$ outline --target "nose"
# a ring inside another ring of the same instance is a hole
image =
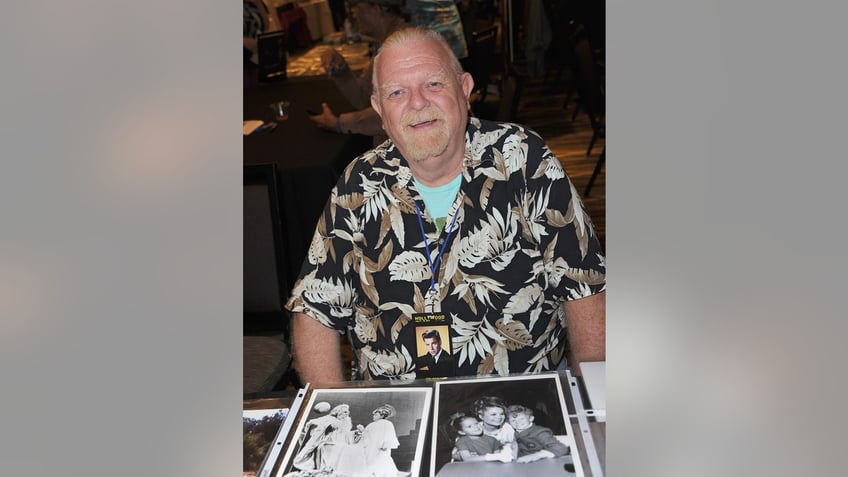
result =
[[[410,96],[410,106],[416,109],[422,109],[429,105],[429,101],[424,90],[419,88],[412,88]]]

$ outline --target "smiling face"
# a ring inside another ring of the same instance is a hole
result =
[[[524,412],[511,412],[508,418],[509,424],[516,430],[523,430],[528,428],[532,425],[534,420],[534,416],[529,415]]]
[[[468,73],[458,73],[452,68],[453,60],[450,52],[433,39],[415,39],[396,45],[384,45],[375,68],[375,93],[371,98],[371,103],[382,119],[383,127],[415,172],[415,167],[425,167],[424,162],[436,161],[436,167],[445,162],[456,162],[457,166],[461,163],[465,147],[465,131],[468,115],[468,100],[474,81]]]
[[[460,429],[457,431],[462,435],[479,436],[483,434],[483,428],[482,423],[472,416],[468,416],[463,418],[460,424]]]
[[[501,407],[495,406],[489,406],[480,411],[479,417],[488,428],[499,428],[505,421],[505,412]]]

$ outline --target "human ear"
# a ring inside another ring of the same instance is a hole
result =
[[[463,72],[460,79],[462,87],[463,92],[466,99],[470,98],[471,93],[473,90],[474,82],[473,78],[471,74],[467,72]]]
[[[376,111],[378,115],[382,118],[382,111],[381,106],[376,95],[372,94],[370,97],[370,100],[372,108]]]

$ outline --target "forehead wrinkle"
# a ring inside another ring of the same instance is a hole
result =
[[[447,68],[444,66],[438,70],[424,76],[419,84],[421,84],[437,79],[447,83],[451,77]],[[383,91],[390,89],[403,88],[403,79],[382,83],[379,89]],[[404,76],[416,76],[417,71],[413,71],[412,73]],[[409,81],[412,82],[411,78]]]

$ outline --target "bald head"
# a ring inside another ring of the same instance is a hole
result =
[[[468,120],[469,98],[474,83],[471,75],[463,71],[451,49],[438,33],[418,28],[407,28],[392,34],[381,47],[374,62],[373,91],[370,104],[381,117],[383,129],[407,161],[414,177],[424,185],[435,187],[448,183],[461,172],[465,148],[465,132]]]
[[[372,82],[374,93],[379,89],[379,72],[384,52],[395,49],[407,49],[411,43],[426,41],[431,41],[438,45],[444,55],[446,62],[453,74],[460,75],[463,71],[462,66],[454,54],[450,46],[438,32],[417,27],[408,27],[396,31],[388,37],[382,44],[378,52],[373,61]]]

